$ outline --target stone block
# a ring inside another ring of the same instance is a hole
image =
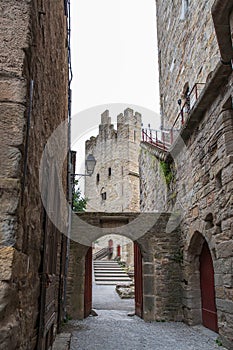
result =
[[[10,281],[12,276],[12,270],[14,255],[14,248],[10,247],[1,247],[0,250],[0,280],[3,281]]]
[[[10,215],[5,215],[7,216],[3,216],[0,221],[0,243],[1,245],[10,246],[14,245],[17,226],[17,222],[15,217]]]
[[[7,78],[1,78],[0,81],[1,101],[21,104],[25,104],[26,100],[26,83],[24,79],[15,78],[15,77],[8,76]]]
[[[194,218],[198,217],[199,213],[199,209],[198,206],[195,206],[192,210],[192,217]]]
[[[154,293],[154,279],[149,276],[144,276],[143,283],[143,288],[145,295],[153,295]]]
[[[229,287],[227,288],[232,287],[233,287],[233,275],[231,274],[224,274],[223,277],[223,283],[224,287]]]
[[[231,240],[229,241],[223,242],[218,244],[217,249],[217,257],[220,258],[226,258],[233,257],[233,240]]]
[[[216,298],[216,303],[217,309],[220,309],[220,311],[228,313],[229,312],[232,310],[233,310],[233,301],[221,299]]]
[[[143,307],[143,317],[145,321],[150,321],[155,319],[155,301],[153,296],[144,296],[143,301],[144,306]]]
[[[4,163],[4,168],[2,165],[0,168],[0,177],[3,177],[16,178],[19,176],[20,166],[20,162],[22,158],[22,155],[19,149],[9,146],[5,146],[4,148],[0,148],[3,150],[1,154],[1,160],[3,165]],[[0,143],[0,147],[2,147],[1,141]]]
[[[5,103],[4,104],[0,104],[0,113],[3,117],[4,116],[1,120],[0,125],[1,130],[0,134],[1,138],[1,142],[5,145],[14,146],[18,146],[22,145],[23,141],[25,121],[25,107],[21,105]]]
[[[154,273],[154,264],[152,263],[144,263],[143,266],[143,272],[146,276],[147,274],[149,275],[153,275]]]

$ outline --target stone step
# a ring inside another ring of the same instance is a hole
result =
[[[109,269],[118,270],[122,270],[122,268],[118,267],[114,267],[108,266],[110,267],[102,266],[94,266],[94,269]]]
[[[113,276],[109,276],[95,277],[96,281],[98,278],[98,280],[102,278],[104,280],[112,280],[110,279],[114,280],[118,279],[121,280],[125,279],[130,280],[132,279],[130,277],[126,275],[127,276],[121,276],[117,277]]]
[[[93,270],[98,271],[102,271],[107,273],[110,272],[121,272],[126,273],[120,269],[108,269],[98,268],[100,269],[96,268]]]
[[[93,264],[94,268],[95,284],[114,285],[124,283],[131,283],[132,281],[131,279],[121,267],[117,262],[109,261],[94,261]]]
[[[119,272],[119,274],[113,273],[106,274],[100,273],[95,273],[95,277],[128,277],[128,276],[124,274],[120,274]]]
[[[122,268],[117,264],[112,265],[114,264],[94,264],[94,267],[98,266],[99,267],[109,267],[118,268]]]
[[[111,261],[105,260],[107,261],[101,260],[94,260],[94,264],[102,264],[106,265],[109,264],[118,265],[119,266],[118,262],[117,261],[113,261],[109,260]]]
[[[130,278],[129,279],[125,278],[126,279],[122,278],[122,279],[117,278],[119,279],[114,279],[100,278],[101,279],[96,279],[95,283],[96,282],[107,282],[105,283],[110,282],[112,283],[113,282],[117,284],[124,282],[124,283],[126,282],[130,283],[132,282]]]
[[[121,283],[125,285],[126,283],[130,285],[131,283],[131,281],[121,282],[123,281],[104,281],[100,280],[102,281],[96,281],[95,284],[98,285],[116,285],[121,284]]]

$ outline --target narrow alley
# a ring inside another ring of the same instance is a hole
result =
[[[233,350],[233,0],[207,0],[203,1],[171,0],[0,0],[1,23],[0,107],[0,315],[0,350]]]

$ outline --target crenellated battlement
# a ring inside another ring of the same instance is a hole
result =
[[[90,139],[86,141],[86,150],[90,150],[94,147],[96,147],[96,144],[100,141],[105,141],[111,139],[115,141],[117,138],[123,139],[127,140],[131,140],[137,138],[137,141],[140,142],[141,124],[141,119],[142,117],[140,113],[134,112],[131,108],[127,108],[125,111],[117,116],[117,129],[115,129],[111,121],[111,118],[109,114],[109,110],[104,111],[101,115],[101,122],[99,125],[99,134],[95,137],[92,136]]]

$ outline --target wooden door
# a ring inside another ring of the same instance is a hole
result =
[[[89,316],[92,309],[92,248],[91,246],[88,250],[88,251],[85,258],[85,284],[84,303],[84,316],[85,318]]]
[[[218,332],[217,314],[215,298],[214,276],[214,272],[213,263],[210,251],[206,241],[203,246],[202,251],[200,257],[200,282],[201,288],[202,310],[202,317],[203,325],[208,328],[216,332]]]
[[[140,249],[137,243],[135,241],[134,244],[134,260],[135,280],[135,314],[140,317],[144,316],[143,315],[143,289],[142,270],[142,257]]]

